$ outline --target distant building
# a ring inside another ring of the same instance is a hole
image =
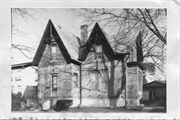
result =
[[[27,62],[27,63],[14,64],[12,65],[12,69],[11,73],[12,71],[11,82],[11,87],[12,93],[18,94],[16,93],[21,92],[24,97],[26,98],[35,97],[35,96],[29,93],[30,91],[28,90],[31,90],[30,87],[34,88],[34,90],[37,89],[34,87],[37,87],[38,81],[38,74],[36,69],[31,66],[31,62]],[[36,93],[33,94],[37,94],[37,92],[38,91],[32,91]]]
[[[145,69],[144,84],[149,83],[155,81],[165,81],[166,79],[164,74],[157,66],[156,67],[154,63],[146,62],[147,63],[143,63],[143,65],[145,68]]]
[[[143,100],[157,100],[166,99],[166,82],[158,81],[154,81],[143,85],[143,90],[144,88],[143,95]]]

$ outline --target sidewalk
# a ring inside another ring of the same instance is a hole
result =
[[[150,112],[154,109],[165,109],[163,107],[157,106],[163,101],[160,100],[158,101],[157,101],[142,109],[141,111],[144,112]]]

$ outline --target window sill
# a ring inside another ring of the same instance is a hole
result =
[[[50,60],[50,63],[57,63],[59,61],[57,60]]]

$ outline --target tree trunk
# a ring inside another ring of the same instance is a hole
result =
[[[117,98],[109,98],[110,106],[111,110],[112,109],[116,108],[117,100]]]

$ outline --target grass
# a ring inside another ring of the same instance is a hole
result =
[[[143,100],[143,104],[146,106],[148,106],[156,101],[154,100]]]
[[[89,113],[87,112],[96,113],[112,113],[110,112],[116,113],[120,113],[118,112],[125,113],[140,112],[140,111],[129,110],[121,107],[116,108],[112,109],[111,108],[107,108],[101,107],[103,108],[99,107],[84,107],[80,108],[69,108],[69,110],[67,111],[60,111],[63,112],[74,112],[74,113],[78,112],[82,112]]]

